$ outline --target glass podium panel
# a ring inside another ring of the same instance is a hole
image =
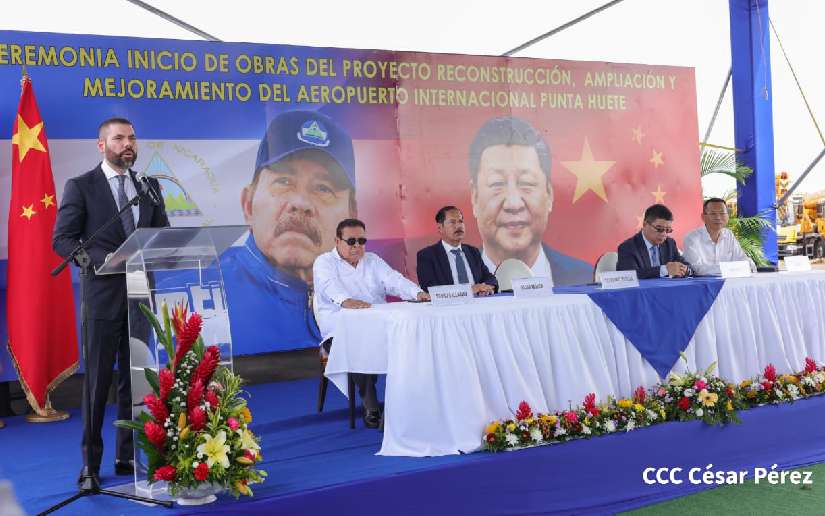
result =
[[[222,226],[191,228],[138,228],[103,265],[96,270],[97,274],[125,274],[127,286],[133,420],[145,409],[143,397],[153,391],[145,376],[144,368],[148,368],[158,371],[169,361],[165,348],[160,345],[151,325],[140,309],[141,304],[147,306],[162,322],[162,306],[165,302],[171,312],[176,304],[183,304],[189,313],[198,312],[203,319],[202,336],[206,346],[219,346],[222,364],[232,368],[232,349],[229,317],[219,259],[220,254],[246,233],[248,226]],[[144,451],[135,447],[134,494],[159,499],[167,499],[165,482],[147,483],[147,461]]]

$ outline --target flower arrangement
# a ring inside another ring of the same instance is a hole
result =
[[[483,431],[483,446],[491,452],[559,442],[636,429],[667,421],[701,420],[708,424],[740,423],[737,411],[769,403],[789,402],[801,398],[825,393],[825,366],[820,367],[812,358],[806,358],[804,369],[798,373],[778,375],[774,366],[769,364],[759,376],[734,385],[714,375],[715,363],[700,373],[671,374],[666,380],[649,389],[639,386],[630,398],[617,399],[609,398],[605,404],[597,405],[594,393],[588,394],[580,406],[551,414],[535,413],[526,401],[522,401],[511,419],[492,421]]]
[[[208,483],[228,489],[236,498],[241,495],[252,495],[251,484],[262,482],[267,473],[254,467],[262,458],[259,440],[248,427],[253,418],[241,391],[242,379],[220,364],[220,352],[216,346],[205,347],[201,334],[202,319],[198,313],[187,316],[187,308],[177,303],[170,318],[166,303],[162,304],[163,327],[148,306],[141,305],[141,309],[152,325],[169,358],[169,362],[158,373],[149,368],[144,369],[145,377],[154,391],[143,398],[146,409],[136,421],[120,420],[114,424],[137,431],[137,445],[147,454],[149,482],[167,481],[170,493],[174,495],[183,490],[193,489]]]

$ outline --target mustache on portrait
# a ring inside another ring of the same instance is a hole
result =
[[[274,236],[276,237],[286,232],[296,232],[304,234],[314,243],[319,246],[322,244],[321,234],[319,230],[309,218],[304,216],[291,216],[286,218],[278,220],[274,228]]]

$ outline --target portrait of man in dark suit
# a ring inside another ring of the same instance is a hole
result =
[[[555,285],[583,284],[592,281],[593,270],[591,265],[579,259],[563,254],[542,242],[553,204],[553,190],[551,182],[551,159],[549,146],[541,135],[527,122],[519,118],[507,116],[490,119],[479,130],[470,146],[469,157],[471,201],[483,244],[483,259],[489,270],[494,272],[505,259],[514,258],[524,262],[536,276],[550,277]]]
[[[673,230],[673,214],[667,207],[661,204],[654,204],[645,210],[642,229],[637,234],[621,243],[618,248],[617,270],[636,270],[638,279],[646,279],[664,277],[683,277],[693,275],[690,265],[680,254],[675,241],[668,236]]]
[[[471,284],[474,295],[488,295],[494,293],[498,286],[497,280],[485,264],[478,248],[462,243],[466,232],[463,213],[455,206],[445,206],[436,213],[435,219],[441,240],[438,242],[417,252],[417,275],[421,288],[427,292],[430,286],[461,284]]]
[[[85,286],[87,309],[88,354],[85,365],[90,392],[84,395],[83,411],[89,411],[90,428],[84,424],[82,443],[84,464],[79,481],[85,486],[98,484],[103,445],[101,433],[107,396],[112,382],[114,363],[118,364],[117,419],[132,420],[129,344],[126,279],[123,274],[97,276],[92,271]],[[86,241],[144,188],[131,169],[138,157],[137,139],[131,122],[122,118],[112,118],[100,124],[98,132],[98,148],[104,159],[94,169],[68,180],[65,185],[53,234],[53,249],[62,257],[69,257],[81,240]],[[163,227],[169,225],[162,199],[156,204],[146,195],[141,195],[139,203],[122,213],[119,223],[114,223],[102,231],[87,249],[93,269],[100,266],[126,239],[137,227]],[[117,432],[115,473],[132,474],[133,443],[131,430],[119,428]],[[159,182],[149,178],[150,186],[159,192]]]

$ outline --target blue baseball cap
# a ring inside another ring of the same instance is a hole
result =
[[[355,188],[355,167],[353,146],[351,137],[329,117],[316,111],[296,110],[283,113],[273,119],[260,143],[256,162],[255,173],[299,151],[314,150],[326,153],[330,157],[342,168],[351,186]]]

